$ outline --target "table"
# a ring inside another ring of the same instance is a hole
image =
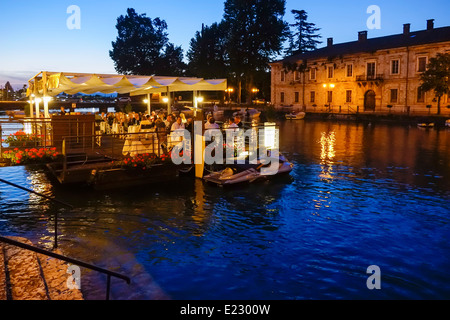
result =
[[[144,135],[147,137],[140,139],[126,138],[122,153],[125,157],[128,153],[132,157],[133,157],[139,154],[144,154],[146,153],[160,155],[164,153],[160,146],[158,146],[158,139],[156,133],[148,133]]]
[[[140,128],[140,126],[138,125],[131,125],[133,126],[129,126],[128,129],[128,133],[135,133],[139,132]]]

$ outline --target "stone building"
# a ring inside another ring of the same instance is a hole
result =
[[[340,112],[344,113],[367,112],[387,113],[392,112],[412,113],[416,114],[437,113],[437,103],[432,91],[424,93],[419,89],[420,83],[419,76],[426,68],[428,61],[438,53],[450,53],[450,27],[434,28],[434,20],[428,20],[426,30],[411,32],[409,24],[404,24],[402,34],[369,39],[366,31],[359,32],[357,41],[338,44],[334,44],[332,38],[327,38],[327,46],[307,53],[294,55],[279,61],[271,63],[271,89],[272,103],[277,107],[287,107],[312,112]],[[441,114],[450,114],[450,97],[444,96],[441,101]],[[293,66],[299,66],[303,64],[304,68],[299,71],[291,71]]]

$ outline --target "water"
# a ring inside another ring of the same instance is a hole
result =
[[[53,231],[52,213],[60,212],[60,248],[67,255],[132,276],[133,283],[129,286],[113,279],[111,296],[115,299],[330,299],[450,299],[450,208],[450,130],[439,129],[425,130],[410,126],[342,122],[292,121],[280,125],[281,149],[295,165],[294,171],[283,179],[229,189],[224,189],[188,179],[182,179],[171,185],[107,192],[61,188],[50,183],[44,171],[21,167],[0,169],[1,177],[73,204],[75,209],[69,212],[33,195],[0,184],[0,234],[5,235],[22,235],[43,246],[51,247]],[[104,299],[105,277],[82,268],[82,288],[87,299]],[[375,264],[381,269],[381,290],[368,290],[366,268]]]

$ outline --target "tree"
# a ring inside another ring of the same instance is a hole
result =
[[[187,66],[183,61],[183,51],[181,46],[176,46],[172,43],[168,43],[165,48],[163,55],[159,58],[159,63],[156,69],[156,73],[158,74],[170,76],[181,76],[185,75],[186,70]]]
[[[294,14],[294,18],[296,22],[290,25],[295,30],[293,34],[291,34],[289,41],[290,41],[288,50],[287,51],[287,55],[291,55],[295,53],[302,53],[314,50],[318,47],[316,46],[322,42],[317,39],[321,39],[321,35],[315,33],[321,29],[317,28],[314,23],[307,22],[308,16],[306,10],[292,10],[291,13]]]
[[[433,90],[437,99],[437,114],[440,114],[440,105],[442,96],[450,92],[450,54],[448,53],[444,54],[438,53],[436,57],[430,59],[429,63],[427,66],[427,70],[421,74],[420,79],[422,83],[420,89],[425,92]]]
[[[184,71],[183,58],[182,49],[168,42],[167,25],[165,21],[158,18],[152,19],[143,14],[137,14],[134,9],[128,7],[126,16],[121,15],[117,20],[116,27],[118,31],[118,35],[115,42],[112,42],[113,49],[109,52],[110,56],[114,62],[116,71],[122,74],[151,75],[159,73],[172,74]]]
[[[214,23],[210,26],[206,26],[202,25],[202,30],[195,33],[195,37],[190,40],[190,47],[187,53],[189,73],[194,76],[206,78],[223,77],[227,77],[226,52],[225,44],[226,42],[226,35],[223,23]]]
[[[231,75],[235,80],[238,85],[238,101],[241,102],[241,92],[242,82],[245,81],[247,92],[249,92],[253,86],[255,75],[260,72],[268,72],[268,64],[274,56],[280,53],[282,49],[282,44],[288,36],[288,25],[283,19],[285,12],[285,0],[250,0],[246,1],[238,0],[226,0],[225,5],[223,22],[227,33],[227,39],[225,44]],[[251,95],[247,94],[247,100],[251,101]]]

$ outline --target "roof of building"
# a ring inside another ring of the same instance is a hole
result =
[[[336,57],[358,53],[368,53],[383,50],[429,44],[450,41],[450,26],[447,27],[433,28],[429,30],[425,30],[405,33],[375,38],[343,43],[339,44],[335,44],[312,51],[301,54],[295,54],[284,59],[275,62],[273,63],[288,62],[294,62],[302,60],[307,60],[321,58]]]

